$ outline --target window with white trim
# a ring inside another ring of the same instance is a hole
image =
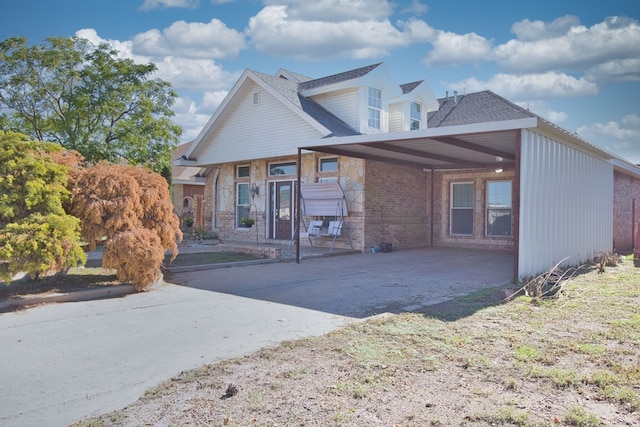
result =
[[[460,183],[451,183],[450,212],[450,233],[453,235],[473,235],[473,204],[474,186],[472,182],[462,182]]]
[[[368,126],[371,128],[380,129],[381,127],[382,94],[380,89],[369,87],[368,90]]]
[[[250,167],[247,165],[240,165],[242,166],[237,166],[236,173],[236,177],[239,178],[248,178],[250,175]]]
[[[250,212],[250,193],[249,189],[250,167],[249,165],[238,165],[236,168],[236,177],[238,181],[236,184],[236,217],[235,221],[237,229],[243,226],[241,222],[243,218],[249,218]]]
[[[508,237],[512,236],[512,185],[511,181],[488,181],[486,192],[486,236],[503,236]]]
[[[269,176],[293,175],[297,174],[297,166],[296,162],[289,162],[285,163],[274,163],[269,165]]]
[[[260,93],[257,91],[256,90],[253,94],[253,105],[259,105],[260,101]]]
[[[421,128],[421,104],[413,101],[410,105],[410,130],[417,130]]]
[[[244,183],[237,183],[236,194],[236,228],[239,228],[243,226],[242,221],[243,218],[249,218],[250,212],[250,198],[249,183],[248,182]]]
[[[330,158],[320,158],[318,164],[318,171],[321,172],[336,172],[338,169],[338,161],[337,157],[332,157]]]

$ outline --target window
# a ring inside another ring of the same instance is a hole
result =
[[[370,87],[368,89],[368,126],[372,128],[379,129],[381,128],[381,118],[382,100],[381,91],[382,90]]]
[[[249,187],[249,183],[238,183],[237,188],[236,215],[236,227],[238,228],[242,227],[242,222],[241,222],[243,218],[249,218],[250,210],[250,202]]]
[[[411,130],[415,130],[420,129],[421,125],[421,104],[419,103],[413,102],[411,103],[410,122],[410,128]]]
[[[257,91],[253,93],[253,105],[259,105],[259,101],[260,97],[259,95],[260,95],[258,91]]]
[[[297,173],[297,166],[295,162],[290,162],[286,163],[276,163],[269,165],[269,176],[288,175],[293,175]]]
[[[248,178],[250,175],[250,167],[248,166],[242,165],[244,166],[238,166],[237,169],[236,177],[239,178]]]
[[[512,236],[512,218],[511,181],[491,181],[487,183],[487,194],[486,199],[487,203],[486,228],[486,236]]]
[[[323,158],[319,159],[319,172],[336,172],[338,169],[338,159],[334,157],[335,158]]]
[[[473,194],[474,192],[473,183],[451,183],[451,201],[450,224],[450,230],[451,234],[464,235],[473,235]]]

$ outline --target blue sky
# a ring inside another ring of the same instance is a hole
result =
[[[281,67],[313,77],[320,77],[379,62],[384,62],[400,84],[425,79],[437,97],[444,97],[445,91],[467,93],[489,89],[599,146],[633,162],[640,163],[640,0],[543,0],[533,1],[505,0],[478,1],[374,0],[22,0],[5,3],[0,18],[0,40],[15,36],[26,36],[30,43],[41,43],[49,36],[80,36],[96,42],[110,42],[123,56],[142,62],[154,62],[158,67],[157,76],[172,83],[179,94],[174,121],[184,127],[183,142],[194,138],[245,68],[273,74]]]

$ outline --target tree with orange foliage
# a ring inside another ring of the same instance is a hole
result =
[[[164,259],[165,251],[171,251],[173,260],[178,253],[177,242],[182,239],[179,220],[174,213],[166,180],[159,174],[139,167],[118,165],[102,162],[87,168],[75,167],[70,170],[69,185],[72,195],[66,210],[81,220],[81,235],[90,250],[94,250],[100,241],[106,241],[103,257],[103,267],[116,269],[119,280],[132,283],[138,291],[144,290],[162,278],[160,268]]]

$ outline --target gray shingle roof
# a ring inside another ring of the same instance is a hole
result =
[[[452,97],[439,99],[440,109],[428,115],[428,127],[437,127],[463,125],[497,121],[513,120],[538,116],[505,99],[490,91],[483,91],[464,95],[457,97],[457,104]]]
[[[345,81],[350,80],[364,76],[377,67],[382,63],[375,64],[364,67],[325,77],[300,83],[300,90],[306,90],[331,84],[339,83]]]
[[[413,82],[399,85],[402,91],[403,95],[409,93],[413,90],[425,80],[420,80]]]

